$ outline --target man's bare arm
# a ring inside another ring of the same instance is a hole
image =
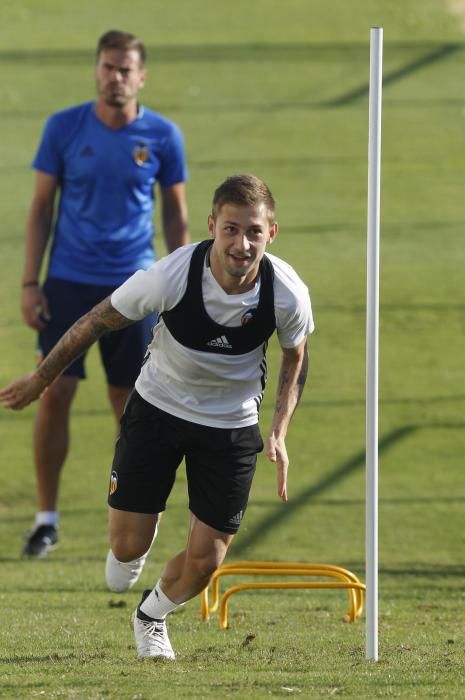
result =
[[[110,297],[108,297],[97,305],[89,312],[83,316],[65,333],[39,367],[37,371],[39,375],[48,385],[70,364],[85,351],[106,332],[115,331],[130,325],[134,321],[131,321],[118,312],[111,304]]]
[[[23,317],[28,326],[37,330],[42,330],[50,316],[49,312],[48,301],[39,283],[41,269],[52,225],[55,198],[58,187],[58,178],[37,170],[35,181],[34,195],[30,207],[26,231],[23,282],[21,294],[21,308]]]
[[[6,408],[17,409],[22,409],[40,396],[47,387],[78,357],[83,353],[99,338],[105,333],[123,328],[132,324],[134,321],[128,319],[117,311],[111,304],[110,297],[108,297],[93,308],[90,312],[83,316],[64,334],[41,364],[35,371],[17,379],[7,386],[0,390],[0,400]]]
[[[166,188],[161,188],[162,214],[163,229],[165,241],[168,253],[172,252],[181,246],[190,243],[190,236],[188,228],[188,219],[187,206],[185,198],[185,187],[184,183],[180,183]]]
[[[271,431],[280,434],[286,433],[289,423],[302,394],[306,382],[308,371],[308,358],[307,343],[305,339],[303,343],[295,348],[283,350],[275,407],[275,411],[272,422]]]
[[[291,349],[283,349],[275,408],[266,447],[266,454],[270,460],[277,463],[277,479],[278,495],[282,500],[287,501],[287,474],[289,462],[285,442],[286,433],[291,419],[300,399],[306,382],[308,370],[308,360],[307,343],[306,339],[298,346]]]

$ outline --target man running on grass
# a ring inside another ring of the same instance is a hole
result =
[[[245,513],[258,453],[264,448],[258,425],[258,414],[266,382],[266,349],[269,338],[276,329],[282,353],[275,409],[266,443],[266,456],[277,465],[277,495],[286,502],[288,461],[285,439],[288,426],[305,384],[308,362],[306,337],[314,329],[308,289],[287,262],[265,252],[278,233],[273,196],[265,183],[250,174],[227,178],[214,193],[212,212],[208,218],[209,240],[181,247],[145,271],[139,270],[111,295],[76,322],[36,370],[0,390],[0,399],[6,408],[21,409],[37,398],[63,370],[104,333],[121,329],[155,311],[160,315],[147,356],[122,418],[110,479],[109,524],[111,550],[106,563],[107,583],[112,590],[125,591],[137,580],[156,533],[160,517],[173,486],[177,467],[185,458],[189,498],[190,522],[186,548],[167,563],[153,590],[145,591],[133,619],[138,656],[175,659],[166,628],[166,616],[202,591],[222,562]]]

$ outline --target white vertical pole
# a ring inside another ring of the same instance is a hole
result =
[[[367,303],[366,348],[366,659],[378,661],[378,398],[379,350],[379,262],[380,216],[381,128],[382,67],[383,28],[372,28],[370,32],[369,130],[368,161],[368,204],[367,227]]]

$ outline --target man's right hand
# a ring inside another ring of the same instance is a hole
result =
[[[19,410],[27,406],[33,401],[39,398],[47,387],[47,383],[40,376],[36,370],[16,379],[8,385],[0,389],[0,401],[4,407],[15,410]]]
[[[37,286],[28,286],[23,288],[21,299],[21,309],[23,317],[27,325],[34,329],[39,331],[44,329],[48,320],[51,318],[48,306],[48,301],[41,287]]]

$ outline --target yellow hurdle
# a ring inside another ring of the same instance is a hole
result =
[[[296,562],[240,561],[224,564],[215,571],[211,581],[212,603],[210,607],[207,586],[202,593],[201,600],[201,616],[203,620],[209,620],[210,614],[217,611],[220,606],[220,628],[224,629],[228,627],[228,600],[234,593],[244,590],[271,589],[292,589],[319,588],[346,589],[348,594],[349,608],[343,619],[348,622],[355,622],[363,610],[363,592],[366,586],[358,580],[356,575],[344,568],[333,565],[321,564],[312,564]],[[335,581],[303,581],[285,582],[281,581],[240,583],[229,588],[223,593],[220,604],[219,585],[219,577],[227,575],[291,576],[322,577],[338,579]]]

